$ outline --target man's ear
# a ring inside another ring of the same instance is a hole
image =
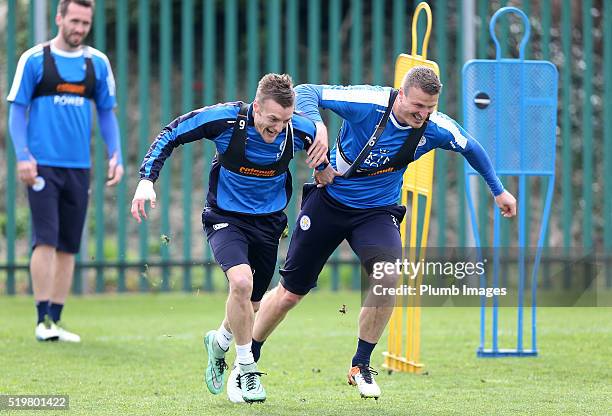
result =
[[[406,96],[404,87],[400,87],[398,91],[398,98],[405,98],[405,96]]]
[[[256,98],[253,102],[253,111],[259,113],[260,109],[260,105]]]

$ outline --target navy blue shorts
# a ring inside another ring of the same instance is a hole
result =
[[[89,194],[89,169],[52,167],[37,165],[38,176],[44,179],[44,187],[36,192],[31,186],[27,188],[32,221],[32,244],[33,248],[39,245],[49,245],[55,247],[59,251],[75,254],[79,252],[82,232],[86,217]]]
[[[206,207],[202,214],[202,222],[215,259],[224,272],[237,265],[244,264],[250,265],[253,273],[253,290],[250,301],[256,302],[260,301],[270,285],[276,267],[277,255],[279,240],[287,224],[287,217],[283,212],[279,212],[261,216],[241,215],[222,211],[216,208]]]
[[[310,184],[306,184],[303,191],[301,211],[298,216],[296,226],[291,239],[285,264],[279,272],[282,276],[281,283],[286,290],[298,295],[305,295],[316,286],[318,277],[328,259],[345,238],[358,257],[367,274],[372,272],[373,264],[380,261],[395,261],[401,259],[402,247],[399,226],[405,215],[406,208],[399,205],[367,209],[352,208],[342,204],[329,195],[325,188],[317,188]]]

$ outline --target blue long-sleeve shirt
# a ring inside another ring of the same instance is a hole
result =
[[[91,103],[86,99],[66,93],[34,97],[34,91],[43,78],[43,44],[34,47],[23,53],[17,66],[12,86],[6,101],[11,103],[9,127],[18,160],[28,160],[31,156],[41,165],[72,168],[88,168],[92,165],[90,160],[91,122]],[[98,114],[102,136],[106,143],[109,155],[117,154],[119,163],[121,163],[121,155],[119,131],[113,109],[116,105],[114,77],[107,56],[93,47],[86,47],[91,58],[96,80],[93,98]],[[51,45],[51,55],[60,76],[66,81],[75,82],[83,80],[85,76],[85,48],[74,52],[63,51]]]
[[[365,85],[351,86],[339,86],[304,84],[296,87],[297,100],[296,108],[315,121],[321,121],[319,108],[330,109],[344,119],[339,135],[342,149],[349,160],[354,160],[364,147],[374,131],[388,104],[391,88]],[[433,112],[430,117],[427,126],[414,154],[414,160],[436,148],[458,152],[481,174],[496,197],[505,190],[496,174],[488,156],[480,144],[473,138],[454,120],[441,112]],[[356,208],[371,208],[396,204],[400,194],[405,168],[373,176],[344,178],[337,177],[332,184],[327,186],[328,193],[334,198],[345,205]],[[379,167],[389,162],[398,151],[408,136],[411,127],[402,125],[391,112],[389,120],[380,138],[360,167],[364,169]],[[344,162],[339,155],[336,143],[331,151],[331,165],[341,172],[345,170]]]
[[[177,146],[203,139],[208,139],[214,142],[217,152],[222,154],[227,150],[240,108],[240,102],[232,102],[202,108],[180,116],[163,129],[152,144],[144,159],[140,169],[140,177],[156,182],[165,161]],[[291,194],[287,189],[291,190],[291,179],[289,172],[273,177],[257,177],[241,175],[224,168],[215,157],[211,166],[207,200],[209,204],[226,211],[251,215],[263,215],[279,211],[286,207]],[[253,163],[261,165],[268,165],[278,161],[284,150],[286,135],[284,131],[279,134],[273,143],[266,143],[253,125],[252,103],[248,113],[246,151],[246,158]],[[317,130],[313,121],[304,116],[294,113],[291,120],[293,130],[294,152],[302,151],[311,144]]]

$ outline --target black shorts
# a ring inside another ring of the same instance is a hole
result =
[[[401,259],[402,247],[399,226],[405,215],[406,208],[399,205],[367,209],[352,208],[342,204],[330,196],[324,188],[317,188],[310,184],[306,184],[303,191],[301,211],[298,216],[297,223],[291,239],[285,264],[279,272],[282,276],[281,283],[286,290],[298,295],[305,295],[315,286],[319,275],[328,259],[341,242],[346,239],[368,274],[372,273],[373,263],[381,261],[395,261]]]
[[[229,268],[242,264],[247,264],[251,267],[253,274],[253,290],[250,301],[259,302],[269,287],[276,268],[277,255],[279,240],[287,224],[287,217],[283,212],[279,212],[261,216],[241,215],[222,211],[208,206],[202,213],[202,223],[215,259],[225,273]]]
[[[35,191],[32,186],[27,189],[32,221],[32,247],[39,245],[49,245],[55,247],[59,251],[75,254],[79,252],[82,232],[86,217],[89,194],[89,169],[52,167],[37,165],[38,175],[44,179],[44,187]]]

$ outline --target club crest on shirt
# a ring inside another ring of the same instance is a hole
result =
[[[304,215],[300,218],[300,222],[299,222],[301,230],[307,231],[311,226],[311,220],[308,215]]]
[[[417,147],[418,147],[422,146],[426,144],[426,139],[423,135],[420,140]]]
[[[366,159],[363,163],[365,165],[372,168],[376,168],[381,166],[389,162],[390,158],[389,156],[390,152],[388,149],[383,148],[376,151],[372,150]]]

